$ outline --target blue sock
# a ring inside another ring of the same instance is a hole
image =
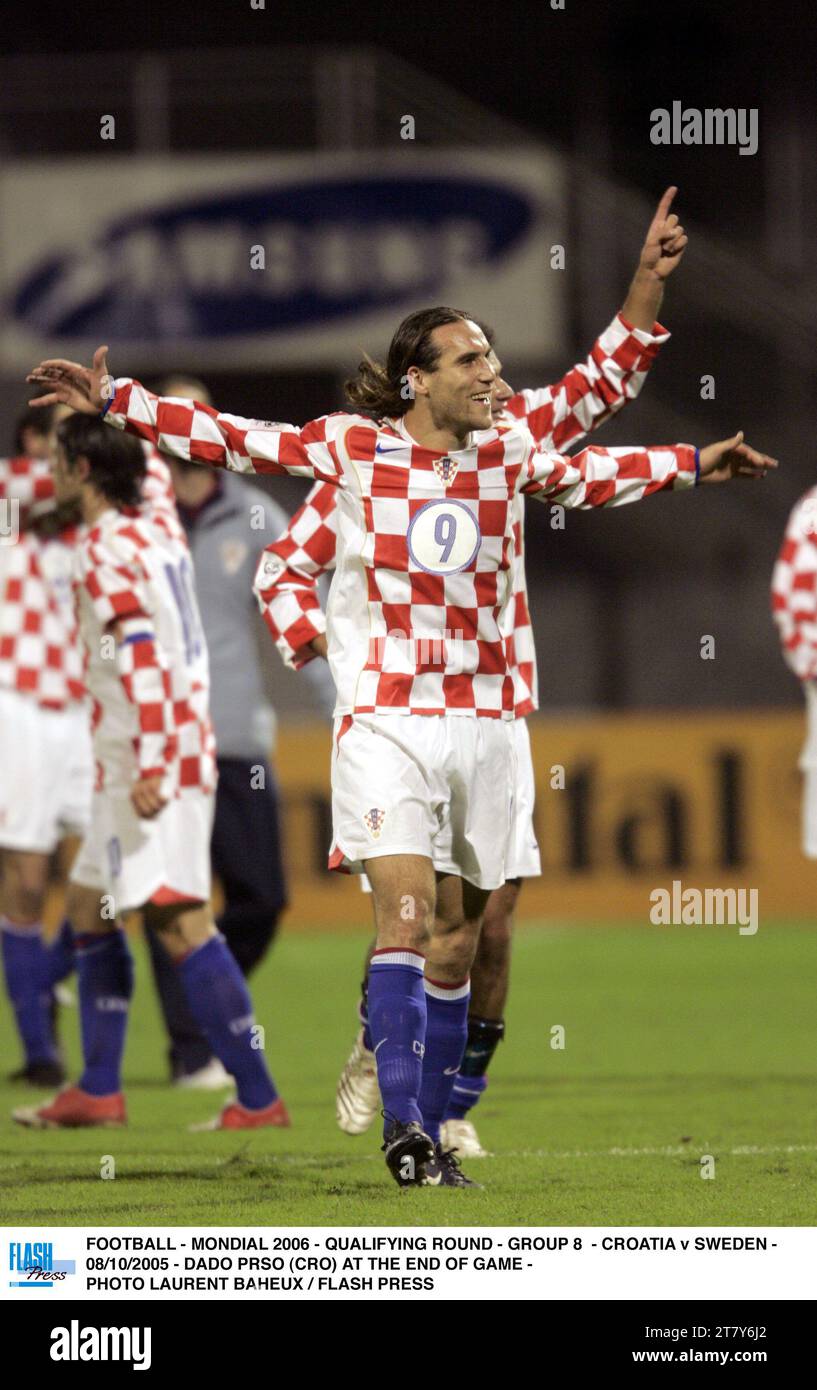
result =
[[[361,995],[359,1006],[359,1020],[363,1027],[363,1045],[369,1052],[373,1051],[373,1047],[368,1010],[368,980],[364,980],[362,984]]]
[[[121,1066],[127,1027],[129,1002],[133,992],[133,961],[125,933],[121,928],[102,935],[91,934],[76,937],[76,960],[84,1068],[78,1084],[81,1089],[92,1095],[99,1096],[115,1093],[121,1089]]]
[[[247,1109],[264,1109],[279,1097],[265,1063],[263,1050],[252,1045],[254,1020],[251,998],[243,975],[224,938],[217,934],[182,959],[179,966],[188,1004],[194,1019],[206,1037],[213,1052],[236,1081],[238,1102]]]
[[[485,1075],[473,1077],[465,1076],[461,1072],[455,1079],[445,1114],[445,1119],[464,1119],[472,1108],[476,1105],[488,1084],[488,1079]]]
[[[52,995],[47,983],[45,969],[46,952],[40,924],[18,925],[4,916],[0,918],[0,936],[2,940],[2,954],[7,992],[14,1011],[18,1030],[23,1044],[26,1064],[58,1060],[51,1016]]]
[[[384,1137],[394,1121],[423,1123],[419,1102],[426,1028],[426,1004],[423,986],[423,956],[412,950],[385,949],[374,953],[370,965],[368,985],[368,1013],[379,1084],[385,1112]]]
[[[427,1014],[426,1050],[423,1065],[420,1101],[424,1128],[436,1144],[440,1139],[440,1125],[447,1112],[451,1094],[464,1053],[467,1039],[470,984],[468,980],[456,986],[441,985],[425,979]]]
[[[74,936],[69,919],[64,919],[57,933],[46,949],[46,969],[49,982],[52,986],[60,982],[68,976],[75,968],[75,955]]]
[[[468,1021],[468,1038],[458,1077],[456,1079],[445,1115],[445,1119],[463,1119],[478,1101],[488,1085],[486,1072],[498,1045],[505,1035],[505,1025],[502,1019],[493,1020],[471,1015]]]

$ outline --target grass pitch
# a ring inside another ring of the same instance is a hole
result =
[[[521,926],[517,932],[507,1037],[494,1060],[488,1092],[474,1113],[481,1138],[494,1157],[465,1165],[485,1191],[398,1190],[382,1165],[377,1132],[353,1140],[339,1132],[334,1123],[334,1086],[355,1034],[355,1007],[365,936],[285,935],[253,980],[257,1014],[266,1027],[267,1055],[293,1118],[293,1128],[246,1134],[189,1134],[185,1126],[218,1111],[222,1097],[172,1090],[165,1082],[164,1041],[144,951],[137,939],[137,988],[124,1067],[131,1123],[124,1131],[37,1132],[20,1129],[7,1118],[13,1105],[37,1101],[43,1094],[3,1083],[0,1089],[0,1220],[7,1225],[638,1225],[809,1225],[817,1222],[817,1042],[815,1022],[817,932],[805,926],[765,923],[755,937],[740,937],[736,927]],[[62,1031],[76,1075],[79,1052],[77,1011],[62,1010]],[[5,1072],[15,1065],[18,1051],[5,1006],[0,1015]],[[115,1157],[115,1180],[99,1177],[104,1155]],[[714,1179],[701,1178],[701,1155],[715,1158]],[[564,1049],[551,1047],[555,1027],[564,1028]]]

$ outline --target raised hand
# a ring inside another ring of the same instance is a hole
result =
[[[33,406],[45,406],[55,404],[65,404],[79,413],[99,414],[114,394],[114,383],[108,371],[106,358],[107,346],[101,346],[95,352],[92,366],[88,368],[64,359],[47,359],[40,363],[26,378],[29,383],[50,388],[49,393],[32,399],[29,404]]]
[[[682,258],[688,242],[688,238],[676,214],[669,212],[678,189],[672,185],[663,194],[651,223],[640,255],[639,270],[663,281],[671,274]]]
[[[763,478],[769,470],[778,468],[777,460],[755,450],[743,442],[743,432],[739,431],[736,435],[729,439],[712,444],[699,451],[700,482],[724,482],[736,477]]]

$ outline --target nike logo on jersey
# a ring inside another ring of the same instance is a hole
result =
[[[404,452],[405,446],[384,447],[377,443],[375,450],[375,454],[388,454],[396,452]]]
[[[449,1076],[458,1074],[459,1069],[460,1068],[456,1067],[444,1069],[444,1075]]]

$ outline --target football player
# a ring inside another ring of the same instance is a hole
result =
[[[802,814],[802,850],[807,859],[817,859],[817,486],[809,489],[799,500],[790,514],[772,577],[772,612],[777,627],[784,659],[800,681],[806,704],[806,736],[799,762],[803,777]]]
[[[504,885],[490,893],[472,971],[467,1043],[460,1072],[454,1083],[441,1133],[443,1149],[455,1149],[461,1158],[486,1155],[469,1114],[487,1086],[487,1070],[505,1029],[513,921],[523,878],[538,876],[541,870],[533,818],[535,786],[526,716],[538,707],[536,656],[528,605],[524,558],[524,509],[520,493],[514,535],[513,598],[508,610],[508,653],[514,681],[514,733],[516,764],[513,825]],[[658,321],[666,282],[684,255],[688,238],[671,208],[676,188],[665,191],[648,229],[628,295],[619,313],[597,340],[588,356],[551,387],[516,392],[504,381],[492,331],[481,325],[491,346],[493,424],[523,421],[541,448],[561,450],[572,447],[637,396],[656,355],[670,336]],[[326,652],[326,622],[318,594],[318,578],[334,569],[337,538],[337,487],[318,482],[281,536],[268,547],[257,572],[255,589],[264,618],[285,663],[298,671]],[[381,1105],[367,1013],[367,982],[364,978],[359,1009],[361,1026],[336,1090],[336,1119],[341,1130],[352,1135],[366,1132]]]
[[[14,457],[0,460],[0,510],[5,509],[7,523],[0,535],[0,935],[5,980],[24,1054],[23,1065],[10,1079],[33,1085],[54,1087],[65,1078],[54,1030],[55,986],[73,967],[70,933],[64,922],[52,943],[44,942],[43,921],[51,855],[68,837],[83,833],[89,820],[93,773],[89,712],[71,589],[73,550],[81,517],[75,503],[56,504],[49,462],[53,441],[54,409],[29,408],[18,416]]]
[[[66,909],[75,938],[84,1067],[78,1084],[62,1090],[50,1104],[14,1111],[19,1123],[40,1128],[125,1124],[126,1108],[121,1085],[121,1065],[132,986],[132,961],[120,914],[139,907],[162,937],[176,965],[191,1013],[237,1087],[237,1098],[209,1126],[228,1130],[288,1125],[288,1114],[270,1078],[244,977],[214,924],[209,903],[215,752],[208,708],[208,664],[185,536],[177,516],[167,467],[127,436],[118,436],[87,415],[73,415],[58,425],[54,480],[57,503],[78,505],[86,528],[76,547],[74,577],[80,630],[87,658],[86,679],[94,703],[93,741],[97,772],[89,826],[73,868]]]

